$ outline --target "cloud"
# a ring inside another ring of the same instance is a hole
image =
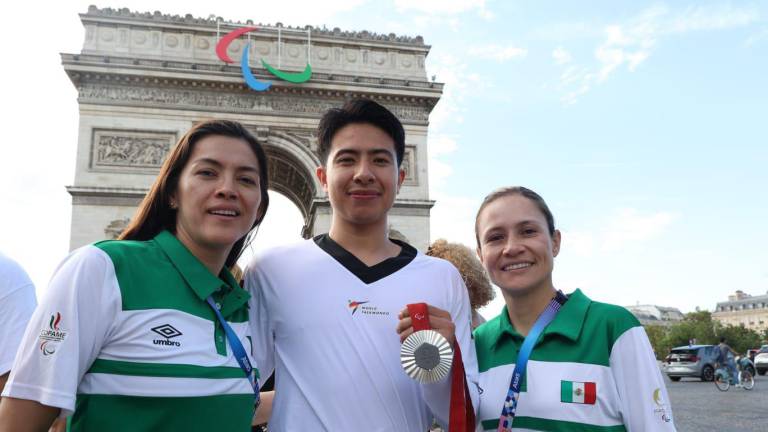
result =
[[[415,12],[430,15],[456,15],[474,11],[484,19],[492,19],[494,15],[486,8],[485,0],[394,0],[395,6],[398,12]]]
[[[675,213],[667,212],[658,212],[647,214],[643,214],[637,210],[632,208],[626,208],[617,210],[613,218],[613,222],[601,234],[601,250],[604,252],[613,252],[622,250],[630,244],[644,242],[655,237],[664,231],[678,217]]]
[[[572,58],[571,54],[567,51],[561,47],[557,47],[552,53],[552,57],[557,65],[564,65],[571,62]]]
[[[586,229],[563,230],[563,254],[573,254],[578,257],[585,258],[593,258],[597,255],[606,254],[611,254],[654,239],[666,231],[680,216],[676,213],[667,211],[645,212],[632,208],[622,208],[612,211],[606,221],[599,224],[602,228],[592,230]]]
[[[480,58],[494,60],[498,62],[504,62],[516,58],[525,58],[528,52],[527,49],[509,45],[505,46],[493,44],[492,45],[478,46],[470,48],[469,52],[472,56]]]
[[[729,4],[723,5],[710,5],[694,7],[689,7],[685,12],[674,18],[669,22],[666,30],[671,33],[683,33],[691,31],[718,30],[747,26],[759,20],[759,12],[755,7],[745,8],[735,8]]]
[[[745,42],[745,45],[749,47],[759,43],[763,41],[768,40],[768,27],[766,27],[749,36]]]
[[[430,237],[433,239],[444,238],[449,241],[463,243],[474,250],[476,243],[474,235],[474,213],[480,204],[480,200],[468,197],[452,196],[436,193],[431,197],[437,201],[430,213]],[[430,165],[430,172],[434,168]]]
[[[594,51],[595,64],[580,68],[572,67],[568,61],[558,62],[558,58],[564,58],[557,48],[553,53],[556,63],[568,68],[561,76],[561,88],[566,92],[561,101],[566,104],[573,104],[584,94],[595,86],[604,82],[616,72],[625,69],[630,72],[634,72],[651,56],[659,41],[665,38],[697,31],[715,31],[747,26],[759,20],[759,12],[753,8],[737,8],[730,5],[710,5],[690,7],[681,12],[672,12],[664,5],[655,5],[644,10],[637,15],[621,23],[614,23],[604,27],[601,39]]]

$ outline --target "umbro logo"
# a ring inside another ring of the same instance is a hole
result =
[[[165,338],[166,339],[157,339],[153,340],[154,345],[159,345],[174,346],[178,347],[181,345],[180,342],[169,340],[182,335],[182,333],[171,325],[169,324],[164,324],[159,326],[151,328],[152,331]]]

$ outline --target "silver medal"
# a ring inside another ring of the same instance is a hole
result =
[[[453,356],[453,350],[446,338],[436,331],[432,330],[423,330],[412,333],[403,343],[400,352],[402,366],[408,376],[422,383],[430,383],[442,380],[449,374]]]

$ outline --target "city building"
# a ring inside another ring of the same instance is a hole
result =
[[[637,305],[625,307],[641,322],[642,325],[670,325],[683,319],[684,315],[679,309],[671,307],[666,307],[654,305]]]
[[[728,301],[717,303],[715,310],[712,315],[713,319],[718,321],[725,325],[741,326],[758,332],[762,332],[768,328],[768,293],[756,296],[752,296],[738,289],[734,294],[728,296]]]

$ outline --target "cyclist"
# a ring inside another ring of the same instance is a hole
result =
[[[728,371],[730,375],[730,380],[733,384],[734,380],[737,387],[740,383],[734,360],[734,356],[738,355],[726,342],[726,338],[721,336],[719,345],[717,347],[719,351],[716,361],[717,364],[725,367]]]

